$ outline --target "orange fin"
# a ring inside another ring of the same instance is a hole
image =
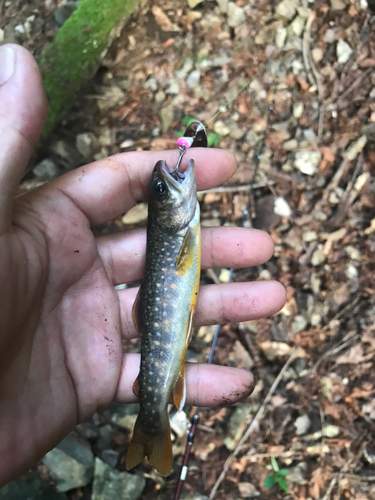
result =
[[[132,318],[135,326],[138,332],[141,333],[141,323],[139,310],[141,291],[141,287],[140,287],[137,293],[132,309]]]
[[[131,469],[143,461],[146,456],[150,464],[163,476],[167,476],[171,473],[173,461],[172,448],[168,415],[166,411],[165,420],[165,425],[159,434],[146,434],[141,427],[139,421],[139,417],[137,418],[131,442],[129,446],[126,458],[126,466],[127,470]]]
[[[185,371],[185,367],[184,363],[182,363],[179,374],[178,379],[175,386],[173,390],[173,401],[178,411],[182,411],[183,407],[185,406],[186,398],[186,390]]]
[[[176,270],[179,275],[184,276],[188,271],[191,267],[196,256],[197,246],[197,237],[194,231],[190,228],[187,232],[182,243],[179,254],[176,260]]]
[[[139,397],[139,375],[138,375],[135,380],[132,387],[133,392],[135,396]]]

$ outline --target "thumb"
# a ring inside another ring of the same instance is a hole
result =
[[[13,204],[20,180],[45,123],[47,108],[47,103],[39,70],[35,61],[30,53],[19,45],[7,44],[0,47],[0,234],[9,226],[11,219]]]

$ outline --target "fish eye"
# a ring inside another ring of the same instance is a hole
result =
[[[168,190],[166,185],[163,181],[159,180],[154,184],[154,191],[156,195],[160,198],[164,198],[167,193]]]

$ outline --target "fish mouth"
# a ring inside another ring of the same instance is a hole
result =
[[[190,160],[186,169],[183,173],[180,172],[171,167],[164,161],[160,161],[156,166],[156,170],[160,178],[164,179],[167,183],[180,192],[184,191],[188,182],[191,178],[193,174],[194,168],[194,164],[193,160]]]

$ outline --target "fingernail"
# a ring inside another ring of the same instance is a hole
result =
[[[12,75],[14,71],[15,63],[15,54],[14,50],[10,47],[4,46],[0,46],[0,85],[4,84]]]

